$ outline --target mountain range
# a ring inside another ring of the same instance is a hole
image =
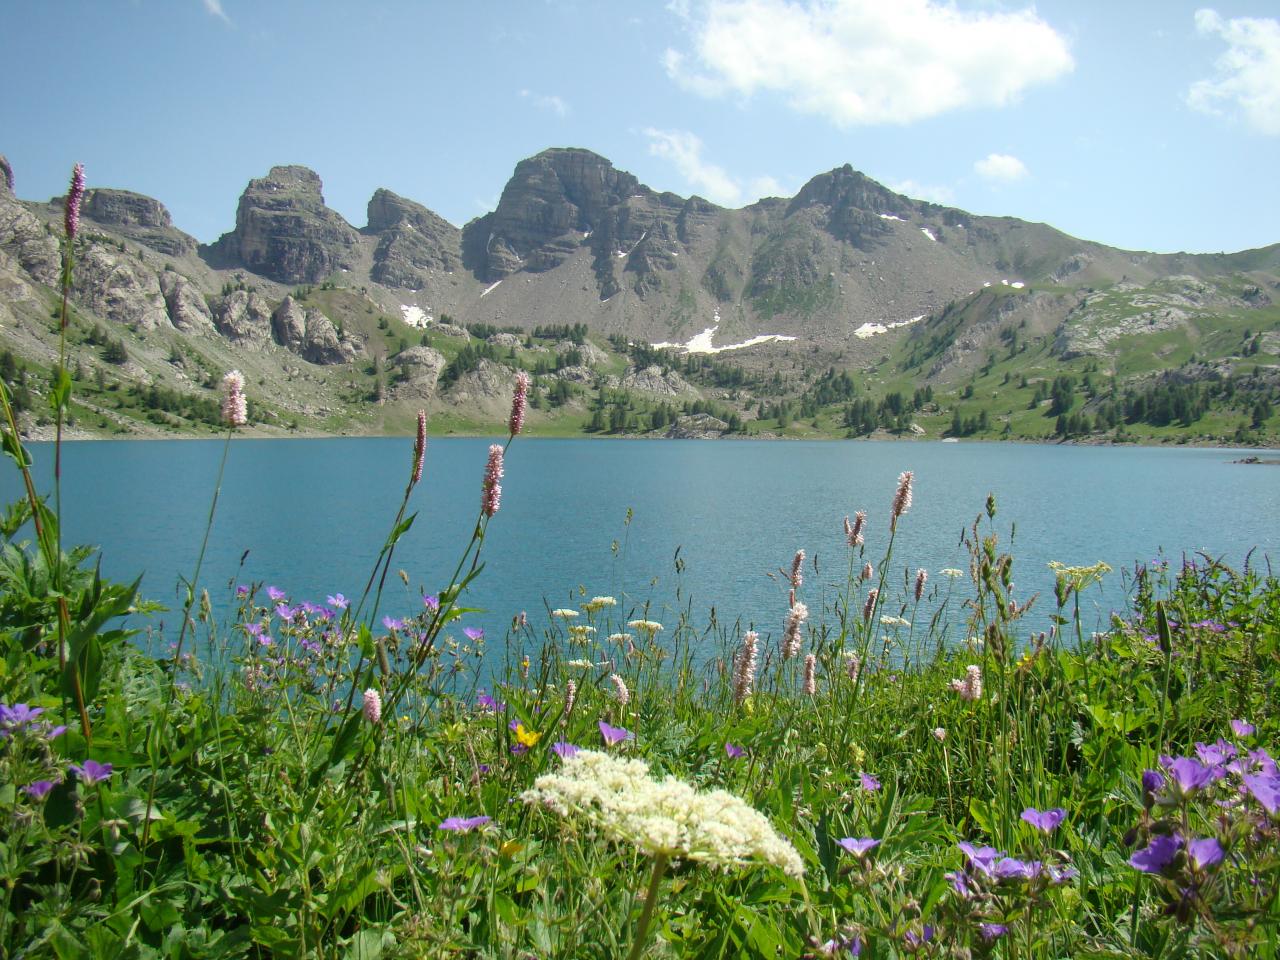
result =
[[[1221,408],[1223,429],[1275,402],[1280,341],[1280,244],[1232,254],[1159,254],[1120,250],[1014,218],[981,216],[899,195],[847,165],[815,176],[792,198],[767,198],[737,210],[653,190],[590,150],[555,147],[518,163],[494,211],[458,228],[415,201],[380,188],[369,199],[366,225],[355,227],[325,204],[319,175],[303,166],[279,166],[249,183],[239,200],[233,230],[205,246],[175,226],[162,202],[124,189],[90,186],[76,256],[71,355],[82,381],[80,427],[87,432],[191,432],[208,419],[209,393],[222,369],[245,369],[260,430],[397,431],[420,405],[454,429],[474,429],[498,419],[514,366],[536,373],[548,429],[599,426],[597,412],[626,393],[637,432],[652,429],[654,408],[786,432],[797,419],[847,428],[850,404],[924,389],[955,401],[916,403],[909,418],[880,416],[884,427],[912,425],[928,436],[947,432],[962,401],[987,402],[987,430],[1024,421],[1003,401],[1064,376],[1093,383],[1077,412],[1171,380],[1211,385],[1205,410]],[[16,199],[10,166],[0,157],[0,337],[17,370],[46,369],[55,357],[61,197],[42,204]],[[818,404],[815,385],[838,373],[851,383]],[[1223,380],[1242,382],[1240,401],[1218,396]],[[993,374],[1003,376],[993,398],[975,388]]]

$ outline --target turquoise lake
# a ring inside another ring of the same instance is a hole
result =
[[[788,604],[782,580],[770,578],[802,547],[812,560],[801,595],[815,614],[844,580],[849,565],[841,521],[859,509],[868,511],[867,556],[878,566],[886,543],[891,500],[900,470],[916,472],[914,505],[899,525],[890,595],[901,596],[903,569],[926,568],[932,585],[946,589],[939,568],[968,568],[960,537],[994,491],[1003,545],[1016,522],[1014,578],[1020,600],[1041,591],[1041,603],[1025,629],[1042,629],[1052,604],[1051,559],[1078,566],[1106,560],[1116,571],[1085,597],[1086,629],[1099,626],[1125,601],[1123,570],[1163,554],[1176,566],[1200,549],[1233,565],[1274,561],[1280,547],[1280,468],[1230,463],[1248,451],[913,442],[632,441],[520,439],[508,451],[501,509],[491,522],[483,556],[486,566],[465,604],[486,610],[467,619],[498,640],[514,615],[525,609],[536,624],[545,623],[545,611],[604,593],[619,598],[615,621],[641,615],[673,623],[675,607],[691,606],[695,624],[705,624],[713,606],[722,625],[740,621],[777,636]],[[201,583],[224,610],[236,583],[262,582],[285,589],[292,600],[323,602],[327,594],[359,595],[397,508],[410,468],[412,439],[240,440],[232,444]],[[222,441],[103,441],[64,446],[64,542],[100,545],[104,573],[122,581],[144,573],[143,595],[176,607],[178,577],[192,574],[223,447]],[[421,589],[433,594],[446,584],[475,521],[489,439],[431,440],[423,479],[410,504],[419,517],[397,551],[394,568],[408,573],[409,589],[393,573],[379,616],[418,613]],[[31,444],[41,491],[51,489],[51,444]],[[20,476],[6,468],[0,490],[10,500],[20,495]]]

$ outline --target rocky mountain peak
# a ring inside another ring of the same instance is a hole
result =
[[[368,204],[368,225],[363,232],[379,236],[379,242],[374,252],[371,278],[388,286],[418,290],[427,284],[427,271],[437,270],[450,272],[461,267],[460,247],[461,231],[427,208],[380,187],[373,195]]]
[[[579,244],[582,238],[604,224],[610,209],[636,196],[649,197],[654,194],[631,174],[615,169],[609,160],[582,148],[553,148],[519,162],[504,190],[495,212],[468,225],[464,241],[470,254],[468,263],[484,280],[497,281],[519,269],[542,271],[555,267]]]
[[[160,201],[144,195],[125,190],[104,188],[95,188],[86,192],[83,208],[84,216],[159,252],[179,256],[194,252],[197,246],[196,241],[187,234],[173,227],[170,213]]]
[[[916,210],[916,203],[890,190],[847,165],[814,177],[800,190],[787,207],[786,215],[790,216],[813,209],[819,221],[835,238],[848,241],[865,249],[891,230],[887,218],[909,219]]]
[[[4,154],[0,154],[0,188],[11,194],[14,187],[14,180],[12,168]]]
[[[242,267],[281,283],[315,283],[339,269],[355,266],[358,234],[340,215],[324,204],[321,178],[309,168],[292,165],[273,167],[266,177],[250,181],[239,202],[235,229],[204,250],[212,264],[221,267]]]

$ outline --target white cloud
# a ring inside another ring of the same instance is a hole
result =
[[[221,0],[201,0],[205,9],[209,14],[218,18],[229,24],[231,21],[223,9]]]
[[[944,205],[951,205],[954,201],[954,192],[950,187],[939,185],[927,185],[908,179],[888,184],[889,189],[903,195]]]
[[[1029,171],[1023,162],[1015,156],[1005,154],[991,153],[984,158],[975,162],[974,169],[978,174],[988,180],[1004,182],[1011,182],[1025,178],[1029,175]]]
[[[1228,49],[1215,61],[1216,76],[1194,82],[1187,93],[1187,102],[1194,109],[1213,114],[1222,113],[1222,106],[1239,111],[1250,126],[1265,135],[1280,135],[1280,20],[1259,18],[1237,18],[1225,20],[1213,9],[1200,9],[1194,14],[1198,33],[1218,36],[1228,44]]]
[[[1030,86],[1055,79],[1075,67],[1065,39],[1031,9],[1018,12],[963,11],[938,0],[712,0],[688,21],[693,49],[689,54],[669,48],[662,59],[671,78],[703,96],[751,95],[761,90],[783,94],[795,109],[825,117],[838,126],[909,122],[966,107],[1008,105]]]
[[[535,93],[527,89],[519,90],[519,97],[529,100],[540,109],[548,110],[563,118],[569,114],[570,110],[568,103],[560,97],[555,95],[544,95]]]
[[[719,166],[704,160],[702,155],[703,145],[699,137],[688,131],[675,130],[667,131],[648,128],[642,132],[650,141],[648,153],[671,162],[690,185],[700,194],[719,205],[736,206],[742,201],[743,191],[738,182]]]

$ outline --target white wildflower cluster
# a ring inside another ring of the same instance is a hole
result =
[[[948,577],[954,579],[964,576],[964,572],[962,570],[954,568],[943,568],[938,571],[938,575]]]
[[[966,673],[964,679],[954,679],[950,681],[950,688],[958,694],[963,701],[976,701],[982,698],[983,682],[981,667],[975,664],[971,664],[966,669]]]
[[[614,597],[608,596],[597,596],[582,604],[582,609],[589,614],[594,613],[604,608],[616,606],[617,601]]]
[[[588,641],[591,634],[596,633],[595,628],[588,625],[582,625],[570,624],[567,629],[570,639],[576,642],[584,643]]]
[[[890,615],[882,615],[880,618],[880,624],[888,626],[901,626],[910,627],[912,623],[903,617]]]
[[[579,616],[579,612],[575,609],[569,608],[559,608],[550,611],[550,616],[554,618],[558,618],[567,620],[575,618]]]
[[[657,633],[663,630],[662,624],[657,622],[644,619],[629,620],[627,625],[631,628],[646,634],[651,638]]]
[[[607,638],[608,642],[618,645],[624,645],[633,642],[634,638],[630,634],[624,633],[615,633],[609,635]]]
[[[580,658],[566,661],[564,666],[580,669],[591,669],[596,665],[590,660]]]
[[[520,797],[527,803],[543,804],[561,816],[582,816],[613,840],[629,843],[648,855],[702,861],[723,867],[757,861],[773,864],[792,876],[801,876],[804,871],[803,861],[793,847],[775,831],[766,818],[739,798],[723,790],[700,791],[673,777],[658,782],[650,777],[648,764],[584,749],[564,760],[560,773],[540,776]]]

